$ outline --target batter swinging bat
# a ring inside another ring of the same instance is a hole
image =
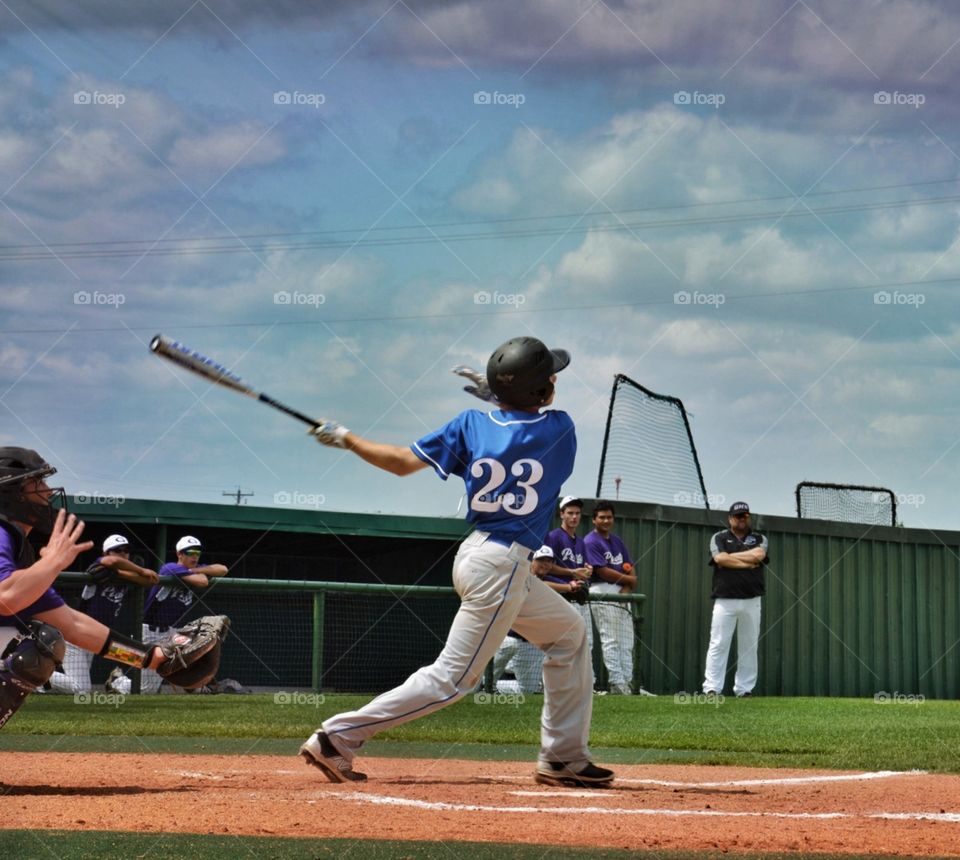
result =
[[[149,345],[152,352],[210,381],[255,399],[283,412],[312,427],[317,427],[320,422],[272,398],[266,394],[255,390],[227,368],[182,344],[158,334],[154,336]]]

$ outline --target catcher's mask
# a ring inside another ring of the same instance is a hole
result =
[[[34,450],[15,447],[0,447],[0,513],[10,520],[28,525],[44,535],[51,531],[58,507],[67,508],[66,496],[63,487],[49,488],[43,501],[27,498],[27,484],[33,481],[39,482],[56,473],[56,469],[47,462]]]

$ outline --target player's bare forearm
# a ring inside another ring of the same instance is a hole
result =
[[[608,567],[594,567],[593,572],[601,579],[606,582],[623,586],[629,585],[635,588],[636,582],[636,577],[631,575],[620,572]]]
[[[193,573],[178,578],[181,582],[194,587],[204,588],[209,585],[209,581],[206,575],[202,573],[193,572]]]
[[[728,553],[721,553],[714,557],[715,563],[720,567],[728,569],[751,569],[759,566],[756,560],[741,557],[743,553],[730,554]]]
[[[225,565],[219,564],[212,564],[208,565],[200,565],[193,569],[193,573],[209,577],[217,577],[226,576],[229,571]]]
[[[350,432],[345,438],[345,447],[355,453],[364,460],[374,466],[383,470],[399,476],[406,476],[427,467],[427,464],[414,454],[411,448],[370,441]]]
[[[0,614],[11,615],[20,612],[42,596],[53,583],[60,572],[59,567],[53,560],[41,559],[29,567],[18,570],[0,583]]]

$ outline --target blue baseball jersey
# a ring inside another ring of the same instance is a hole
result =
[[[431,466],[442,480],[454,474],[465,482],[468,500],[467,520],[479,530],[490,532],[493,538],[507,544],[516,542],[532,550],[540,547],[547,530],[563,484],[572,472],[576,451],[576,438],[572,419],[564,411],[548,410],[536,414],[519,410],[498,410],[488,413],[468,409],[434,432],[423,437],[410,447],[415,455]]]
[[[569,569],[580,568],[584,566],[586,553],[584,539],[579,536],[570,536],[562,527],[558,527],[549,533],[543,543],[553,549],[555,565]],[[565,577],[551,573],[544,576],[544,580],[562,583],[566,583],[571,581],[573,575]]]
[[[145,601],[144,623],[157,627],[166,628],[178,625],[195,599],[195,595],[188,585],[179,583],[168,584],[162,583],[152,587]],[[162,566],[158,573],[162,577],[168,576],[181,577],[192,574],[192,570],[175,562],[171,562]]]

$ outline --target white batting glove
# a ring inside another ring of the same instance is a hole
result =
[[[499,401],[490,389],[486,376],[471,368],[463,365],[458,365],[452,369],[452,372],[469,380],[476,384],[472,385],[464,386],[463,390],[472,395],[484,401],[492,403],[498,403]]]
[[[346,435],[351,431],[334,420],[321,419],[321,422],[308,433],[320,443],[327,446],[345,448],[346,446],[345,439]]]

